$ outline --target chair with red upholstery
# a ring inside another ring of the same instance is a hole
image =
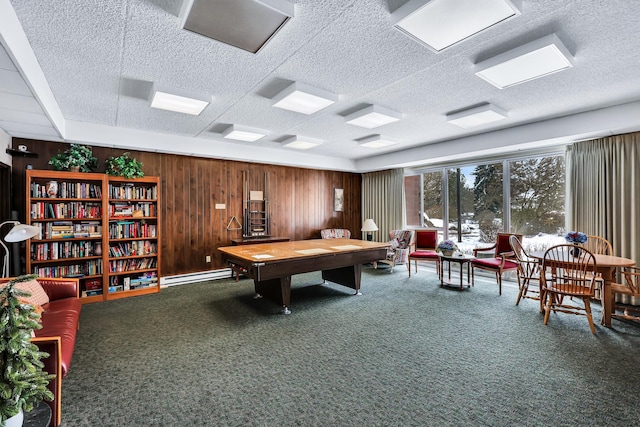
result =
[[[476,258],[470,262],[472,275],[472,284],[474,284],[475,272],[475,268],[494,272],[499,286],[499,295],[501,295],[502,287],[502,276],[504,272],[518,269],[518,264],[509,240],[511,236],[516,236],[521,242],[522,238],[522,234],[506,233],[498,233],[496,240],[493,246],[482,248],[477,248],[473,250],[473,254]],[[481,252],[487,252],[489,251],[493,252],[491,257],[478,257]]]
[[[436,251],[438,235],[437,230],[416,230],[415,235],[415,250],[409,254],[407,266],[409,273],[409,278],[411,275],[411,261],[414,261],[415,269],[417,274],[417,261],[432,262],[436,262],[436,271],[439,271],[439,265],[440,259]]]

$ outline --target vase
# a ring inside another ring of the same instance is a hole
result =
[[[580,256],[581,250],[580,246],[578,244],[574,244],[574,248],[570,250],[570,254],[574,257],[576,257],[576,258]]]
[[[452,250],[442,250],[442,254],[445,256],[452,256],[454,251]]]
[[[4,426],[7,427],[20,427],[23,425],[24,415],[23,411],[21,409],[20,412],[12,417],[7,419],[5,422]]]
[[[47,196],[53,198],[53,197],[57,197],[58,193],[58,185],[57,181],[53,180],[52,181],[48,181],[45,188],[46,190]]]
[[[102,250],[101,243],[97,242],[98,243],[95,243],[94,255],[97,256],[103,255],[102,254]]]
[[[79,172],[80,170],[80,166],[70,166],[69,169],[70,172]]]

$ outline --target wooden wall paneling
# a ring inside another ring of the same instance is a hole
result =
[[[92,147],[94,154],[100,161],[99,173],[104,171],[104,160],[127,151],[144,164],[143,169],[146,175],[160,176],[161,202],[161,235],[163,276],[170,276],[226,267],[216,247],[231,245],[231,239],[241,237],[242,231],[227,231],[226,226],[234,215],[242,223],[243,208],[242,191],[242,170],[250,171],[251,190],[263,190],[265,172],[269,172],[270,184],[271,235],[287,236],[294,240],[320,238],[319,230],[331,227],[350,229],[354,238],[360,237],[360,202],[361,174],[241,162],[101,147]],[[68,144],[14,138],[13,145],[24,144],[32,151],[40,154],[38,158],[13,157],[12,181],[14,198],[12,208],[18,211],[21,220],[25,220],[25,170],[28,163],[35,169],[53,169],[47,162],[55,154],[66,149]],[[345,192],[345,208],[343,212],[333,212],[333,188],[343,188]],[[224,203],[227,209],[215,210],[215,203]],[[212,255],[212,263],[206,263],[206,254]]]

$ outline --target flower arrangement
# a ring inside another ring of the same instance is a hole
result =
[[[587,236],[585,233],[577,231],[569,231],[565,236],[565,240],[570,243],[576,244],[583,243],[587,242]]]
[[[452,252],[458,249],[456,244],[454,241],[450,240],[445,240],[441,242],[437,245],[437,249],[443,253]]]

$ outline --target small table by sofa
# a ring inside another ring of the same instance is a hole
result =
[[[441,286],[453,286],[463,291],[465,285],[468,289],[471,285],[469,281],[470,273],[470,266],[469,262],[475,258],[474,256],[462,254],[452,255],[445,255],[439,252],[440,262],[440,268],[439,273],[441,284]],[[460,275],[458,284],[451,280],[451,262],[459,264]],[[444,279],[444,263],[446,262],[448,266],[448,278]],[[463,267],[466,263],[467,269],[467,281],[464,280],[464,272]]]
[[[32,411],[24,413],[23,427],[47,427],[51,422],[52,413],[51,409],[45,401],[41,401],[34,407]]]

